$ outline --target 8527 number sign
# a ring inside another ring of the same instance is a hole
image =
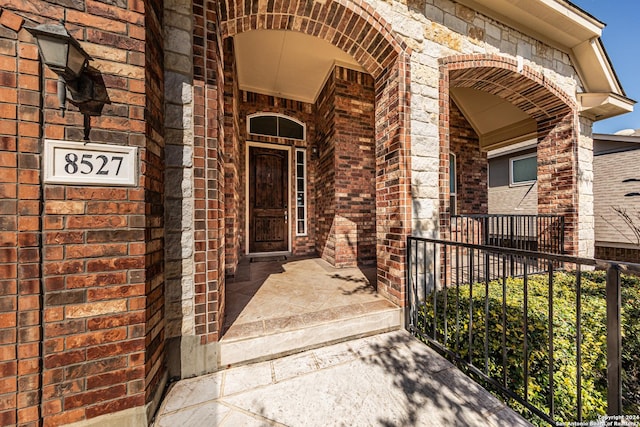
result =
[[[113,145],[95,144],[85,144],[80,142],[45,140],[45,182],[52,183],[86,185],[137,185],[137,148]]]
[[[74,152],[70,152],[65,155],[65,164],[64,169],[67,174],[72,175],[79,173],[83,175],[91,175],[96,167],[95,164],[99,164],[99,168],[95,172],[96,175],[117,176],[119,175],[124,157],[122,155],[116,156],[117,155],[108,156],[103,154],[95,155],[95,160],[93,154],[84,153],[80,159],[80,155]],[[111,163],[117,163],[117,167],[112,167]]]

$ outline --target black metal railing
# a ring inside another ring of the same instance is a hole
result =
[[[559,254],[564,254],[564,233],[565,225],[563,216],[543,214],[539,215],[482,214],[474,214],[470,215],[457,215],[451,216],[451,240],[458,242],[502,247]]]
[[[623,414],[623,401],[632,411],[640,409],[640,389],[639,385],[640,353],[640,338],[631,338],[639,329],[633,316],[639,316],[640,265],[609,262],[509,248],[413,237],[407,240],[408,330],[453,360],[472,376],[502,394],[509,403],[552,424],[570,421],[582,422],[602,416]],[[625,340],[635,340],[623,355],[622,308],[625,303],[626,329]],[[522,275],[516,279],[510,273],[512,263]],[[621,285],[621,279],[631,283],[628,288]],[[536,266],[534,273],[528,266],[532,264]]]

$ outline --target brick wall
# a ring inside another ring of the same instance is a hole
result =
[[[340,266],[375,263],[376,252],[375,219],[375,158],[374,113],[375,92],[373,78],[367,74],[336,66],[334,71],[335,81],[334,104],[334,134],[333,139],[335,146],[335,214],[333,228],[335,235],[335,265]]]
[[[0,425],[34,424],[39,418],[40,357],[42,356],[39,344],[41,337],[41,271],[40,266],[42,255],[40,240],[41,223],[39,217],[42,207],[40,179],[40,145],[41,95],[40,68],[35,47],[23,29],[24,18],[2,7],[0,14],[0,381]]]
[[[409,120],[411,113],[409,90],[410,76],[407,53],[400,53],[396,62],[391,64],[379,75],[375,77],[376,99],[375,128],[376,150],[376,207],[378,291],[399,306],[404,306],[406,299],[405,279],[406,237],[411,231],[411,219],[414,206],[410,190],[411,150],[412,133]]]
[[[461,214],[486,214],[488,210],[488,177],[487,170],[488,166],[487,153],[480,150],[479,139],[476,133],[454,102],[450,100],[450,150],[456,157],[457,206],[456,213]]]
[[[10,325],[1,333],[0,355],[2,391],[7,391],[0,409],[0,425],[36,425],[41,417],[46,425],[60,425],[146,404],[161,385],[163,358],[163,271],[162,240],[163,192],[162,87],[160,19],[161,2],[67,2],[63,7],[52,1],[40,1],[37,8],[31,3],[9,1],[0,12],[1,113],[6,119],[0,129],[5,170],[2,187],[3,248],[3,282],[2,325]],[[84,116],[71,104],[64,118],[59,114],[55,74],[44,68],[44,86],[36,46],[24,26],[65,19],[68,29],[93,58],[90,64],[101,74],[110,102],[90,122],[89,142],[119,144],[139,147],[140,180],[135,187],[87,187],[71,185],[39,185],[42,161],[40,137],[81,141],[85,135]]]
[[[333,265],[340,267],[371,263],[375,263],[376,251],[375,218],[375,156],[374,133],[374,81],[368,74],[335,66],[319,96],[316,105],[319,156],[316,198],[318,206],[316,248],[321,257]]]
[[[145,126],[146,145],[141,163],[141,169],[144,173],[145,201],[145,269],[144,274],[146,299],[145,328],[145,403],[152,401],[165,385],[162,383],[165,372],[165,325],[164,306],[165,300],[164,253],[164,125],[164,98],[163,35],[163,0],[145,0],[144,8],[145,16],[145,95],[146,105],[144,118]],[[105,407],[104,413],[117,411],[132,406],[125,401],[119,404],[112,404]],[[126,381],[126,376],[113,380],[113,384]]]
[[[222,318],[224,314],[224,255],[225,251],[224,206],[224,80],[222,41],[216,19],[216,1],[198,0],[193,2],[192,11],[194,16],[193,39],[193,146],[194,244],[194,291],[193,306],[195,335],[199,337],[202,344],[218,341],[221,335]]]
[[[608,246],[596,245],[595,248],[595,258],[599,259],[617,261],[633,263],[640,263],[640,249],[636,248],[612,247]]]
[[[242,252],[245,227],[242,221],[244,209],[241,203],[243,191],[241,185],[242,162],[241,147],[241,136],[239,111],[240,95],[232,40],[227,38],[224,42],[225,86],[224,100],[225,130],[225,152],[226,160],[224,165],[225,189],[225,239],[226,243],[225,254],[225,275],[234,275]]]
[[[316,234],[316,243],[317,253],[325,260],[331,264],[335,264],[335,235],[332,231],[333,220],[336,212],[335,199],[336,150],[334,137],[335,131],[335,73],[330,73],[326,83],[319,95],[316,103],[317,133],[318,160],[317,173],[317,184],[315,194],[317,218],[315,222]]]
[[[574,121],[575,117],[574,113],[565,114],[561,111],[557,115],[546,120],[541,120],[538,124],[539,130],[537,154],[538,202],[538,214],[554,214],[564,216],[565,226],[564,248],[566,253],[578,256],[578,202],[577,173],[577,139]]]

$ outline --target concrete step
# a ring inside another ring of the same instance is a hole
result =
[[[231,328],[220,342],[218,366],[223,368],[278,358],[283,356],[354,339],[400,329],[402,325],[402,309],[386,301],[383,303],[361,304],[357,314],[339,315],[335,312],[306,314],[306,319],[283,318],[280,327],[269,328],[267,322],[258,322],[254,325],[239,325],[243,330],[235,333]],[[321,320],[323,316],[327,320]]]

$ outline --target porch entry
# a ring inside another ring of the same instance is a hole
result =
[[[289,151],[285,150],[254,146],[249,146],[249,253],[280,252],[289,250],[288,201],[288,189]]]

